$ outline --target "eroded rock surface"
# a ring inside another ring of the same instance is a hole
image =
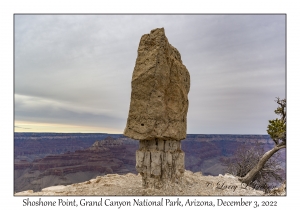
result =
[[[151,187],[156,188],[161,188],[171,183],[175,183],[180,184],[185,171],[184,162],[184,158],[185,154],[181,149],[180,141],[172,140],[167,140],[165,141],[157,139],[153,141],[140,141],[140,148],[136,152],[136,168],[138,172],[142,175],[142,183],[143,187],[147,188]]]
[[[165,187],[170,183],[181,183],[184,171],[184,152],[181,150],[180,141],[186,137],[188,102],[188,94],[190,86],[190,78],[188,70],[182,63],[181,56],[177,49],[170,44],[165,34],[164,28],[153,29],[149,34],[142,35],[138,50],[138,55],[133,73],[131,85],[132,88],[130,108],[124,135],[140,141],[140,147],[136,154],[136,169],[142,176],[142,185],[146,188],[155,188],[159,189]]]
[[[164,28],[153,29],[150,34],[144,34],[141,38],[138,50],[138,55],[133,73],[131,84],[132,88],[130,108],[124,135],[137,140],[154,140],[155,138],[167,140],[180,140],[185,139],[186,135],[187,120],[186,119],[188,108],[188,94],[190,87],[190,76],[188,71],[182,62],[180,54],[177,49],[170,44],[165,34]]]
[[[31,190],[15,193],[14,196],[27,196],[31,195],[40,196],[44,195],[49,196],[80,196],[85,195],[94,196],[107,195],[112,196],[116,195],[121,196],[143,196],[141,195],[150,196],[211,196],[209,195],[216,196],[260,196],[265,195],[263,191],[256,190],[248,186],[243,186],[238,180],[238,178],[228,174],[227,175],[211,176],[203,176],[201,172],[193,173],[186,170],[182,179],[182,184],[179,185],[175,183],[171,184],[167,187],[162,189],[146,188],[146,189],[142,187],[142,180],[140,175],[131,174],[131,173],[124,175],[112,174],[108,174],[104,176],[99,176],[94,179],[82,183],[78,183],[66,186],[55,186],[44,189],[40,192],[34,192]],[[283,189],[281,194],[275,194],[278,195],[285,195],[285,189]]]
[[[15,172],[14,181],[14,191],[17,192],[29,189],[36,191],[38,191],[46,187],[59,184],[63,184],[65,185],[88,180],[99,175],[114,173],[123,174],[135,171],[135,157],[134,152],[138,147],[135,140],[128,140],[115,139],[108,137],[103,140],[97,141],[90,147],[86,149],[73,152],[68,152],[64,154],[51,155],[41,159],[38,159],[32,162],[16,162],[14,165],[14,174]],[[132,142],[136,144],[131,144]]]

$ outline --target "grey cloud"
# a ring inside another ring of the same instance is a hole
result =
[[[89,107],[79,107],[74,104],[67,103],[49,100],[47,99],[41,98],[16,95],[15,98],[15,120],[22,121],[27,121],[47,123],[54,123],[74,125],[92,126],[107,127],[113,127],[118,129],[122,129],[121,125],[125,124],[125,118],[123,119],[106,110],[102,110],[101,109],[94,110]]]
[[[26,129],[30,129],[32,128],[27,128],[19,126],[14,126],[15,128]]]
[[[275,118],[273,111],[276,107],[274,100],[276,96],[285,98],[285,15],[76,15],[15,15],[15,91],[16,97],[23,96],[23,100],[16,100],[15,107],[15,115],[17,119],[31,119],[55,122],[69,122],[101,125],[106,123],[112,126],[125,127],[130,100],[130,81],[136,58],[139,41],[142,35],[157,27],[164,27],[170,43],[178,49],[182,56],[183,61],[191,75],[191,89],[189,95],[190,104],[188,116],[188,133],[265,133],[265,122],[269,119]],[[23,106],[31,98],[37,99],[34,103],[39,103],[40,111],[36,112],[32,106]],[[51,111],[51,115],[43,112],[48,109]],[[57,107],[52,109],[47,106]]]

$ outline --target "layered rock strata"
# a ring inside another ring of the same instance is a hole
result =
[[[157,139],[153,141],[148,141],[144,140],[140,141],[140,148],[136,152],[136,168],[138,172],[142,175],[142,185],[146,188],[153,187],[158,189],[168,185],[169,182],[174,183],[181,183],[182,178],[185,170],[184,163],[184,153],[181,149],[180,141],[172,140],[161,140]]]
[[[132,89],[129,113],[124,134],[133,139],[140,140],[140,147],[136,154],[136,169],[143,176],[143,187],[150,187],[161,188],[168,182],[180,182],[184,172],[184,153],[181,149],[180,140],[185,139],[186,135],[188,103],[188,94],[190,87],[190,79],[189,72],[183,64],[178,50],[169,43],[163,28],[153,29],[149,34],[142,35],[139,45],[138,55],[132,77],[131,87]]]
[[[92,146],[86,149],[73,152],[48,156],[41,159],[37,159],[32,162],[20,161],[14,163],[14,191],[16,192],[28,189],[38,191],[45,187],[61,184],[65,185],[88,180],[98,175],[102,175],[114,173],[122,174],[130,172],[134,173],[135,169],[135,152],[138,148],[137,142],[133,140],[125,139],[127,140],[108,138],[100,141],[96,141]]]

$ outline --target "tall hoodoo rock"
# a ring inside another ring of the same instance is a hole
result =
[[[133,73],[131,85],[132,88],[130,108],[124,135],[140,141],[140,147],[136,154],[136,168],[138,172],[142,174],[144,187],[151,187],[160,188],[170,181],[179,183],[184,171],[184,153],[181,149],[180,144],[180,140],[185,139],[186,135],[188,103],[188,94],[190,86],[190,78],[188,70],[182,63],[180,54],[176,48],[171,45],[165,35],[164,28],[153,29],[149,34],[142,35],[138,50],[138,55]]]

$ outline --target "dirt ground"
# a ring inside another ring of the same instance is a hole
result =
[[[33,192],[32,189],[14,194],[17,196],[37,195],[39,196],[44,195],[49,196],[84,195],[91,196],[95,195],[138,196],[180,196],[216,196],[225,195],[227,196],[232,195],[236,196],[247,195],[256,195],[261,196],[265,194],[262,191],[256,190],[239,182],[237,177],[228,174],[216,176],[203,176],[201,172],[194,173],[186,170],[181,184],[168,184],[161,190],[149,188],[145,190],[142,186],[142,176],[129,173],[125,175],[111,174],[103,176],[99,176],[86,182],[78,183],[66,186],[54,186],[46,188],[39,192]],[[277,195],[285,195],[285,191],[283,192],[277,193]]]

